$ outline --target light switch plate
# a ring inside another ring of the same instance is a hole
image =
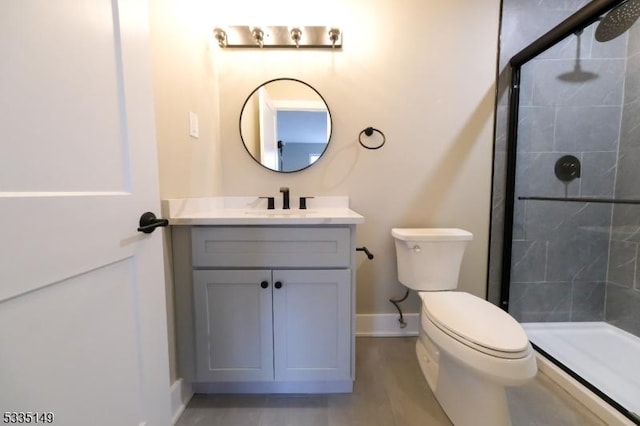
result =
[[[189,134],[190,136],[195,138],[199,138],[199,130],[198,115],[193,112],[189,112]]]

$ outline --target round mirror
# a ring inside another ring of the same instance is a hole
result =
[[[295,172],[306,168],[313,164],[325,151],[330,139],[332,123],[328,106],[322,97],[313,87],[299,80],[288,78],[280,78],[265,82],[254,90],[248,97],[243,106],[240,116],[240,134],[247,152],[261,165],[271,170],[281,172]]]

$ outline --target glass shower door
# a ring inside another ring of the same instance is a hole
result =
[[[509,292],[509,312],[523,324],[535,346],[586,382],[622,411],[640,413],[640,371],[637,362],[640,357],[640,162],[640,30],[636,29],[607,43],[600,43],[593,38],[597,23],[569,37],[522,66],[519,93],[514,201]]]

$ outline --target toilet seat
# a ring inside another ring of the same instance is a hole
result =
[[[451,291],[438,291],[436,292],[418,292],[421,298],[424,313],[432,323],[446,334],[467,346],[486,354],[500,358],[511,359],[523,358],[529,355],[530,347],[527,336],[520,324],[507,313],[491,303],[465,292]]]

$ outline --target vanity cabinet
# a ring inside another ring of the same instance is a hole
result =
[[[176,309],[180,372],[200,392],[350,392],[354,377],[354,250],[352,226],[195,226],[174,228],[173,244],[176,284]],[[191,278],[186,289],[184,281],[187,276],[187,259]]]
[[[349,379],[350,371],[350,335],[349,304],[350,272],[345,270],[194,270],[194,283],[197,375],[199,380],[226,381],[272,381],[327,380]]]

